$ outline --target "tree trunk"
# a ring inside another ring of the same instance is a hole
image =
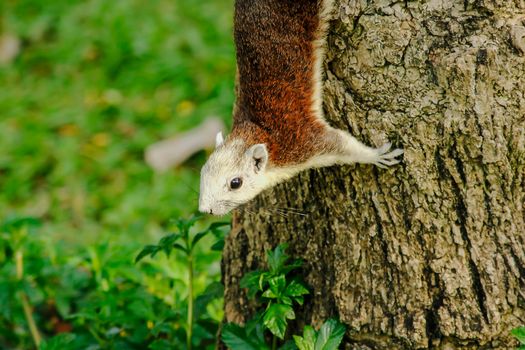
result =
[[[325,112],[332,125],[349,131],[361,141],[377,146],[389,140],[405,150],[403,163],[385,170],[366,165],[344,166],[309,171],[263,194],[245,208],[234,213],[234,227],[226,242],[223,259],[223,276],[226,289],[225,312],[227,321],[243,322],[252,311],[238,282],[244,273],[262,267],[265,251],[282,242],[290,242],[289,254],[305,261],[305,279],[313,291],[295,325],[296,330],[309,323],[318,325],[330,317],[337,317],[348,326],[343,349],[505,349],[517,345],[509,334],[512,328],[525,324],[525,50],[525,0],[436,0],[422,1],[342,0],[336,4],[331,23],[325,69]],[[277,208],[295,208],[284,214]]]

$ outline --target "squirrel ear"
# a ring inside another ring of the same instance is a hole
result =
[[[223,136],[222,131],[219,131],[216,136],[216,144],[215,146],[216,148],[220,146],[224,143],[224,139]]]
[[[257,144],[251,147],[250,147],[248,151],[247,152],[248,156],[252,158],[255,173],[262,171],[266,168],[268,161],[268,152],[265,144]]]

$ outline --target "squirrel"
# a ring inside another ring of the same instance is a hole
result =
[[[215,215],[223,215],[256,197],[260,192],[286,180],[307,169],[323,167],[339,164],[367,163],[385,167],[399,163],[397,157],[404,152],[400,149],[391,150],[391,144],[387,143],[378,148],[370,148],[345,131],[333,128],[324,120],[322,104],[322,68],[329,16],[334,0],[236,0],[234,15],[234,39],[236,47],[237,69],[237,98],[233,113],[233,126],[231,132],[225,140],[221,132],[216,135],[216,147],[201,170],[199,211]]]

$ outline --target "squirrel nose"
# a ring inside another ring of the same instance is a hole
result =
[[[200,205],[199,207],[199,211],[203,213],[206,213],[214,215],[213,214],[213,209],[205,207],[206,206]]]

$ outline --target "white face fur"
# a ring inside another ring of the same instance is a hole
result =
[[[201,212],[217,215],[223,215],[240,205],[245,203],[252,199],[269,185],[266,175],[268,160],[268,153],[265,144],[256,144],[246,150],[241,141],[224,142],[222,134],[218,133],[216,141],[216,148],[203,167],[201,171],[199,206]]]

